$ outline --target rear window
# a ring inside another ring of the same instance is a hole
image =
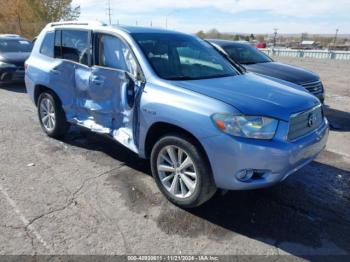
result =
[[[241,45],[231,45],[223,47],[226,52],[230,57],[232,59],[236,62],[238,63],[247,65],[248,64],[266,63],[272,61],[269,57],[262,52],[248,44],[243,44]]]
[[[31,52],[32,48],[33,47],[31,42],[23,39],[0,39],[0,52]]]
[[[49,57],[53,57],[54,55],[54,36],[55,36],[54,32],[48,32],[45,37],[42,43],[42,45],[40,49],[40,53],[44,55]]]

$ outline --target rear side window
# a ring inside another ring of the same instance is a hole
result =
[[[48,32],[45,37],[43,41],[40,49],[40,53],[44,55],[49,57],[53,57],[54,55],[54,32]]]
[[[87,31],[71,30],[62,30],[61,51],[61,58],[87,65],[89,64],[90,47],[89,42],[89,34]]]

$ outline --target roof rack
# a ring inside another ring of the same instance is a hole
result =
[[[106,26],[106,24],[102,22],[98,21],[65,21],[63,22],[54,22],[49,24],[49,26],[53,27],[57,26],[68,25],[76,25],[93,26]]]
[[[0,34],[0,37],[17,38],[21,38],[21,36],[16,34]]]

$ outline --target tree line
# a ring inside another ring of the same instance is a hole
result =
[[[202,30],[196,33],[197,36],[203,39],[219,39],[239,41],[239,40],[250,41],[255,40],[259,42],[269,42],[273,41],[273,34],[245,34],[229,33],[225,33],[221,32],[216,29],[212,29],[206,32]],[[310,34],[306,33],[301,33],[300,35],[296,34],[292,35],[283,35],[279,34],[277,37],[277,41],[281,43],[290,43],[288,44],[299,43],[305,40],[310,40],[315,41],[324,47],[327,47],[335,42],[334,37],[330,36]],[[336,42],[341,44],[350,40],[346,37],[341,38],[341,40],[339,36]]]
[[[80,6],[72,6],[72,0],[0,0],[0,34],[8,33],[9,34],[19,34],[26,37],[31,38],[35,37],[47,23],[56,21],[69,20],[75,20],[79,18],[80,14]]]
[[[197,32],[196,35],[201,38],[204,39],[217,39],[232,40],[236,41],[243,40],[247,41],[256,40],[263,42],[266,36],[266,35],[242,34],[224,33],[220,32],[216,29],[212,29],[206,32],[205,32],[202,30]]]

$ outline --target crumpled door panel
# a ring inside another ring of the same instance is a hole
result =
[[[74,64],[70,62],[62,60],[64,61],[59,61],[55,66],[50,69],[49,86],[53,89],[60,99],[62,103],[62,106],[66,114],[67,121],[72,121],[76,114],[75,98],[76,98],[74,89],[75,83],[75,71]]]
[[[76,69],[76,98],[77,112],[76,123],[98,133],[107,134],[111,136],[119,142],[135,152],[139,152],[134,143],[133,132],[133,109],[128,105],[127,96],[127,87],[130,80],[126,75],[124,71],[118,70],[113,70],[101,67],[93,67],[89,73],[84,70]]]

